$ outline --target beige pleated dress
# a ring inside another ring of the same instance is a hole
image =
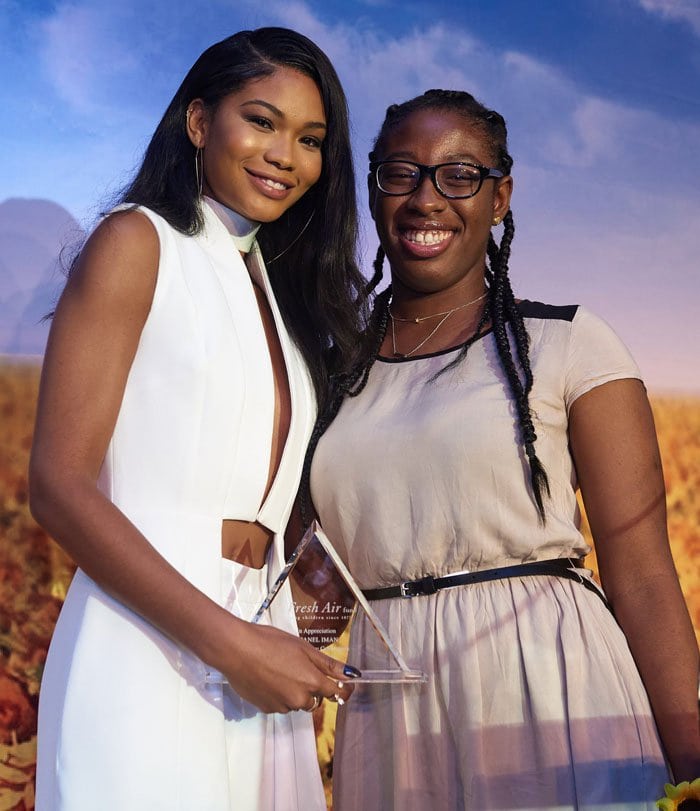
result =
[[[623,811],[651,811],[668,775],[648,699],[623,634],[601,599],[579,583],[551,575],[477,583],[411,599],[394,598],[371,603],[409,665],[429,674],[427,685],[358,687],[339,717],[334,766],[335,811],[513,811]],[[454,350],[402,360],[378,358],[361,395],[347,400],[317,448],[312,473],[313,498],[323,526],[362,588],[389,586],[402,581],[560,557],[581,557],[590,550],[581,534],[574,467],[568,446],[567,417],[571,404],[585,392],[610,380],[640,377],[635,363],[609,326],[583,308],[550,306],[524,301],[520,305],[531,340],[530,356],[535,380],[530,400],[537,434],[537,452],[548,473],[551,490],[545,527],[539,524],[517,426],[515,410],[490,332],[470,347],[466,360],[435,380],[428,380],[454,357]],[[358,626],[352,640],[351,662],[361,668],[366,627]]]

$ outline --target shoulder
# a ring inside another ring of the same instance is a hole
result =
[[[150,306],[157,277],[160,257],[160,239],[152,220],[141,210],[133,208],[111,211],[96,227],[84,245],[72,269],[66,289],[67,294],[92,299],[116,302],[121,301],[134,307]]]
[[[600,342],[622,346],[623,343],[611,325],[603,318],[581,305],[553,305],[535,301],[523,300],[517,305],[530,330],[534,335],[541,331],[543,336],[551,337],[566,335],[573,344],[586,345],[592,342],[596,344]]]
[[[103,252],[131,258],[157,259],[159,254],[159,235],[153,219],[156,215],[146,209],[129,207],[116,209],[108,213],[95,228],[86,243],[81,253],[81,258],[87,253],[99,253]]]
[[[641,379],[642,375],[639,368],[625,343],[607,321],[584,307],[578,306],[572,320],[567,343],[565,369],[565,397],[568,407],[583,394],[608,382],[630,378]]]
[[[518,306],[523,318],[528,319],[548,321],[557,321],[572,322],[576,316],[579,309],[579,305],[553,305],[524,299],[519,302]]]

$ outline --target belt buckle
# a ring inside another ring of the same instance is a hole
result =
[[[429,575],[413,581],[408,581],[402,582],[399,586],[401,597],[410,599],[417,596],[421,596],[435,594],[437,590],[434,577]]]

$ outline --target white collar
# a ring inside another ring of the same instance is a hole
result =
[[[203,200],[210,206],[226,228],[236,247],[241,253],[248,253],[252,247],[258,230],[261,224],[250,220],[245,217],[208,196],[203,196]]]

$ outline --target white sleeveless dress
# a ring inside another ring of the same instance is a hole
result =
[[[195,237],[185,237],[148,209],[140,209],[152,222],[160,239],[160,263],[153,301],[128,378],[121,408],[98,481],[101,489],[144,534],[159,552],[201,591],[248,619],[284,563],[283,532],[296,494],[305,449],[315,416],[315,401],[309,374],[281,319],[257,243],[248,257],[248,270],[222,222],[205,203],[205,229]],[[312,718],[305,712],[264,715],[225,687],[203,683],[204,664],[106,593],[79,569],[70,588],[52,640],[40,694],[36,811],[125,811],[138,808],[153,811],[320,811],[326,807],[317,763]],[[272,367],[251,276],[267,294],[286,361],[292,404],[291,425],[276,478],[264,502],[273,427],[274,396]],[[224,517],[260,522],[277,533],[264,570],[250,570],[221,558],[221,524]],[[283,592],[272,606],[272,622],[282,629],[296,633],[291,597]]]

